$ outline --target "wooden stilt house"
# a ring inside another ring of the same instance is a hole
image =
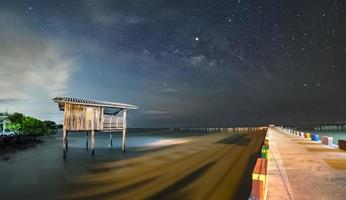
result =
[[[63,138],[63,152],[65,157],[68,149],[68,133],[76,131],[86,133],[86,148],[88,148],[88,133],[91,132],[91,145],[92,155],[94,155],[95,143],[95,131],[110,132],[110,146],[112,146],[112,132],[122,132],[122,151],[125,151],[126,135],[126,114],[128,109],[137,109],[137,106],[127,104],[112,102],[89,100],[82,99],[78,98],[62,97],[57,97],[52,100],[57,103],[60,111],[64,111]]]

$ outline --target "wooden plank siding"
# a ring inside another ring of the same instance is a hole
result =
[[[75,104],[65,103],[64,110],[64,128],[68,131],[84,131],[99,130],[103,130],[104,122],[104,109],[103,107],[91,106],[87,106]]]

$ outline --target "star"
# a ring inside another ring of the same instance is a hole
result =
[[[31,92],[21,88],[22,83],[28,85],[27,78],[36,78],[32,75],[18,74],[26,78],[20,81],[21,77],[11,78],[26,63],[30,63],[27,69],[48,76],[51,72],[66,85],[70,84],[67,79],[82,81],[88,83],[90,77],[95,78],[95,88],[106,88],[129,80],[129,84],[120,84],[126,96],[121,98],[150,107],[158,103],[163,107],[166,102],[165,97],[138,99],[144,95],[151,94],[157,89],[176,88],[182,92],[176,97],[191,102],[199,98],[198,106],[205,107],[211,103],[216,105],[215,110],[220,118],[230,119],[227,116],[228,111],[238,111],[236,105],[228,105],[227,100],[236,96],[245,107],[253,101],[246,98],[245,92],[251,92],[252,97],[261,99],[255,107],[259,107],[265,103],[270,102],[270,96],[265,95],[266,90],[271,89],[278,94],[275,100],[289,113],[289,109],[294,108],[292,102],[301,103],[285,96],[286,92],[294,91],[303,98],[314,95],[318,98],[326,91],[342,105],[342,94],[337,93],[346,84],[346,80],[342,76],[346,71],[343,67],[346,62],[345,30],[342,21],[346,21],[346,12],[342,12],[342,0],[320,1],[314,6],[306,4],[291,4],[274,1],[252,3],[248,0],[214,0],[202,4],[197,0],[191,0],[189,4],[171,4],[159,1],[151,4],[143,4],[135,0],[117,2],[109,1],[88,1],[78,2],[66,0],[60,0],[56,3],[46,3],[34,4],[32,0],[27,0],[20,4],[14,4],[9,1],[1,2],[1,11],[6,23],[0,23],[0,40],[6,41],[6,52],[2,57],[0,71],[11,76],[0,77],[16,89],[20,87],[21,93],[36,94],[36,88]],[[164,108],[181,108],[186,105],[178,98],[173,104]],[[80,84],[81,89],[77,95],[88,95],[88,84]],[[75,66],[76,70],[66,73],[65,63]],[[321,107],[331,102],[323,101],[315,101],[312,105]],[[181,125],[187,125],[191,122],[203,125],[205,121],[193,120]],[[328,116],[311,116],[311,121],[321,119]],[[202,112],[199,108],[197,113],[190,114],[199,118]],[[178,124],[186,118],[179,118],[171,124]],[[209,104],[208,95],[217,95]],[[92,95],[104,97],[101,90]],[[116,94],[110,94],[109,99],[117,100]],[[233,125],[222,119],[226,126]],[[305,106],[307,113],[312,106]],[[242,119],[248,119],[245,111]],[[218,120],[212,122],[218,127]],[[130,81],[139,79],[136,84]],[[191,113],[194,109],[183,111]],[[333,86],[336,90],[327,90]],[[272,88],[273,82],[278,86]],[[33,89],[36,82],[32,81]],[[16,95],[16,91],[9,91]],[[260,113],[260,109],[253,111]],[[43,52],[46,48],[50,51]],[[156,124],[161,126],[161,121]]]

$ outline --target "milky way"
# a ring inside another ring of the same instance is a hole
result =
[[[51,100],[52,96],[63,95],[124,102],[139,105],[140,109],[130,114],[130,126],[223,126],[280,123],[346,122],[346,94],[344,90],[346,85],[346,3],[341,0],[300,1],[296,0],[268,0],[206,1],[198,0],[180,1],[176,0],[158,1],[151,0],[123,1],[93,1],[0,1],[0,57],[0,89],[5,92],[0,95],[1,109],[20,110],[42,118],[61,119]]]

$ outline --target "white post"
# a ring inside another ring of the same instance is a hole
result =
[[[5,126],[6,122],[4,119],[3,126],[3,135],[5,134],[5,130],[6,124]]]
[[[123,125],[122,129],[123,127],[122,134],[122,149],[123,153],[125,150],[126,130],[126,109],[124,109],[123,114]]]

